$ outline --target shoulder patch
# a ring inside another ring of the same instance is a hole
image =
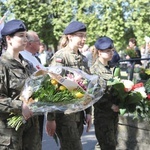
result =
[[[63,62],[63,59],[58,57],[56,58],[56,62],[61,63]]]

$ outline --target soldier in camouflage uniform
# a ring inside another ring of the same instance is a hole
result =
[[[83,132],[83,126],[85,121],[87,124],[87,131],[88,131],[91,124],[91,108],[89,108],[85,110],[86,115],[86,119],[84,116],[84,111],[79,112],[66,115],[67,114],[61,113],[56,113],[54,117],[54,114],[48,114],[47,120],[48,118],[48,120],[46,124],[47,133],[52,136],[55,132],[55,128],[60,141],[61,149],[62,150],[82,150],[82,145],[81,140],[80,138]],[[86,28],[84,24],[80,22],[76,21],[75,21],[71,23],[70,23],[64,31],[64,36],[61,43],[61,47],[65,47],[55,53],[51,60],[50,66],[54,66],[58,65],[62,66],[66,66],[80,69],[88,73],[89,73],[89,70],[87,61],[86,57],[82,55],[78,49],[83,47],[84,44],[86,39]]]
[[[12,20],[8,22],[7,22],[1,32],[3,38],[1,43],[4,48],[5,45],[6,49],[6,50],[2,55],[0,59],[0,150],[41,150],[41,143],[39,131],[38,118],[36,117],[32,117],[33,114],[25,103],[19,99],[19,97],[21,90],[24,85],[26,78],[34,71],[32,66],[29,65],[27,61],[23,59],[19,53],[19,51],[23,50],[25,47],[27,42],[26,33],[26,28],[24,24],[21,20]],[[7,120],[10,116],[10,113],[18,114],[19,115],[23,115],[26,121],[26,123],[21,126],[17,131],[13,128],[7,125]]]
[[[107,87],[105,94],[102,97],[98,102],[94,104],[94,121],[95,131],[96,137],[100,146],[101,150],[115,150],[116,148],[116,144],[117,144],[116,140],[118,120],[118,115],[119,109],[118,104],[119,100],[111,94],[113,93],[112,89],[108,89]],[[91,66],[90,70],[92,74],[96,74],[104,78],[106,81],[113,77],[113,75],[111,70],[109,67],[108,63],[112,58],[113,54],[113,50],[114,46],[113,47],[113,42],[110,38],[106,37],[101,37],[103,38],[100,38],[96,41],[95,46],[98,51],[98,57],[95,63]]]

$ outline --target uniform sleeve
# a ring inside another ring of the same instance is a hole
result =
[[[11,98],[0,96],[0,112],[4,113],[8,113],[12,112],[17,113],[21,113],[22,105],[22,101],[20,100],[12,100]]]
[[[111,100],[111,96],[110,89],[107,87],[105,91],[103,96],[101,97],[97,103],[97,106],[100,107],[107,109],[110,109],[111,108],[113,104]],[[110,74],[104,73],[102,72],[106,72],[105,69],[106,68],[101,67],[99,63],[97,66],[97,64],[93,66],[90,68],[90,70],[92,74],[96,74],[104,79],[105,79],[106,83],[108,79],[111,79],[109,78],[113,76]],[[99,84],[105,84],[103,83],[99,82],[101,83]]]
[[[6,68],[1,65],[0,66],[0,112],[4,113],[8,113],[13,112],[21,113],[22,101],[18,99],[19,100],[12,99],[12,98],[8,96],[9,91],[8,90],[8,84],[9,78],[7,76],[6,72]]]
[[[63,54],[59,53],[55,53],[51,59],[49,65],[50,66],[64,66],[65,64],[63,56]]]

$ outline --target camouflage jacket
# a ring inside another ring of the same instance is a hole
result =
[[[51,59],[49,67],[50,66],[59,66],[57,65],[61,66],[70,67],[80,69],[84,71],[89,74],[90,74],[89,68],[88,65],[88,61],[86,57],[80,53],[79,49],[78,52],[78,54],[75,54],[72,49],[68,46],[64,48],[60,50],[59,50],[55,53]],[[91,107],[85,110],[87,114],[91,114]],[[53,120],[53,117],[56,118],[53,116],[52,118],[52,114],[50,118],[50,115],[48,115],[48,120]]]
[[[105,91],[105,93],[102,97],[98,102],[94,104],[95,110],[97,112],[99,112],[99,115],[108,115],[106,116],[110,115],[114,114],[114,113],[111,108],[113,104],[116,104],[117,105],[119,101],[116,97],[113,96],[113,89],[107,87]],[[109,68],[110,67],[105,67],[100,61],[98,58],[95,63],[90,68],[90,70],[92,74],[96,74],[106,80],[106,81],[113,77],[112,69],[111,71]]]
[[[21,55],[19,55],[21,62],[21,63],[10,57],[10,55],[6,52],[1,56],[0,61],[0,118],[4,117],[3,113],[4,114],[8,114],[6,116],[11,112],[14,112],[21,113],[21,108],[22,102],[23,101],[19,100],[19,95],[23,86],[24,86],[25,80],[30,74],[34,71],[32,66],[30,66],[26,60],[25,61]]]
[[[78,54],[75,54],[72,49],[69,48],[69,46],[66,47],[56,52],[52,58],[50,64],[50,66],[54,66],[58,65],[63,66],[75,68],[85,71],[85,72],[90,74],[88,65],[88,61],[86,57],[79,52],[81,51],[78,51]]]

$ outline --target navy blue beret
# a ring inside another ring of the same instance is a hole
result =
[[[9,21],[6,23],[1,31],[1,35],[4,36],[13,34],[17,32],[26,31],[26,27],[24,23],[20,20],[18,20],[14,19],[14,20]]]
[[[98,38],[96,42],[95,41],[95,46],[97,50],[103,50],[110,49],[114,48],[113,40],[110,38],[105,36],[105,37]]]
[[[69,34],[71,34],[78,31],[86,31],[86,27],[85,24],[81,23],[83,22],[76,21],[74,21],[70,23],[66,28],[63,33],[66,35]]]

